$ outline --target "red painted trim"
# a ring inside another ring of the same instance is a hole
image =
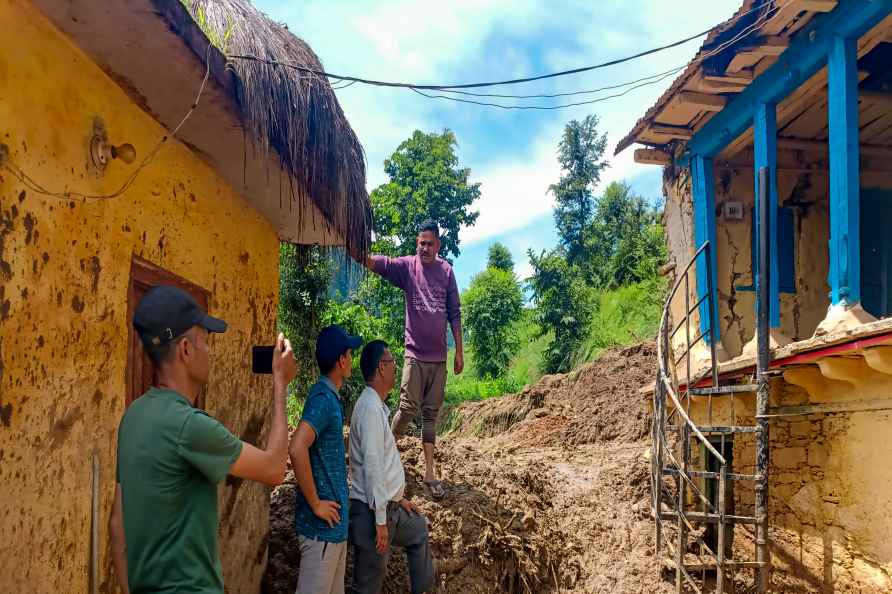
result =
[[[892,332],[863,339],[857,339],[852,341],[794,355],[773,361],[770,366],[773,368],[789,365],[807,363],[811,362],[819,358],[839,354],[871,347],[892,340]]]
[[[864,349],[881,344],[892,341],[892,332],[861,339],[855,339],[851,341],[793,355],[772,361],[769,367],[776,368],[791,365],[810,363],[821,358]],[[756,366],[753,365],[720,375],[720,381],[754,372]],[[711,386],[711,377],[707,377],[694,384],[697,388]],[[679,389],[686,389],[687,385],[681,385]]]

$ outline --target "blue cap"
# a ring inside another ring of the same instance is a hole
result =
[[[317,337],[316,346],[316,351],[317,361],[322,362],[334,362],[349,349],[355,350],[361,346],[364,340],[361,337],[349,335],[343,328],[337,325],[331,325],[322,329]]]

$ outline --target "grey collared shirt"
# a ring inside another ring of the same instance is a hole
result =
[[[382,525],[386,523],[386,510],[388,501],[401,501],[405,488],[405,474],[389,423],[389,409],[374,389],[367,386],[361,394],[355,405],[351,418],[349,437],[349,452],[351,483],[350,498],[365,502],[375,513],[376,524]]]

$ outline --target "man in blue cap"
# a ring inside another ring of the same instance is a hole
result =
[[[322,377],[310,389],[299,425],[292,438],[289,451],[299,490],[295,508],[295,524],[301,556],[296,594],[343,594],[348,532],[348,501],[347,472],[343,431],[344,417],[343,407],[338,391],[352,374],[352,354],[363,343],[360,337],[348,335],[340,326],[332,325],[321,330],[316,343],[316,357]]]
[[[117,453],[117,483],[109,527],[114,567],[125,594],[152,594],[164,592],[195,592],[223,594],[224,588],[218,545],[218,483],[228,474],[270,485],[280,484],[285,474],[288,434],[285,412],[286,388],[297,372],[289,341],[279,334],[273,356],[273,407],[270,432],[265,450],[243,442],[216,420],[194,405],[208,381],[210,365],[209,333],[225,333],[226,322],[208,315],[189,294],[175,287],[161,286],[149,290],[136,307],[133,324],[157,373],[157,384],[130,405],[119,424]]]

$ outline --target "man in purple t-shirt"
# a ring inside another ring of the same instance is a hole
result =
[[[437,418],[444,400],[446,379],[447,342],[446,331],[447,321],[451,328],[455,343],[454,373],[460,375],[464,366],[459,293],[452,268],[449,263],[437,256],[441,247],[438,224],[427,220],[421,227],[417,239],[417,255],[394,258],[371,255],[366,266],[405,292],[405,358],[401,382],[399,408],[392,422],[392,431],[397,438],[402,435],[420,408],[422,413],[422,437],[426,468],[424,480],[435,497],[442,497],[444,491],[434,472],[434,448]]]

